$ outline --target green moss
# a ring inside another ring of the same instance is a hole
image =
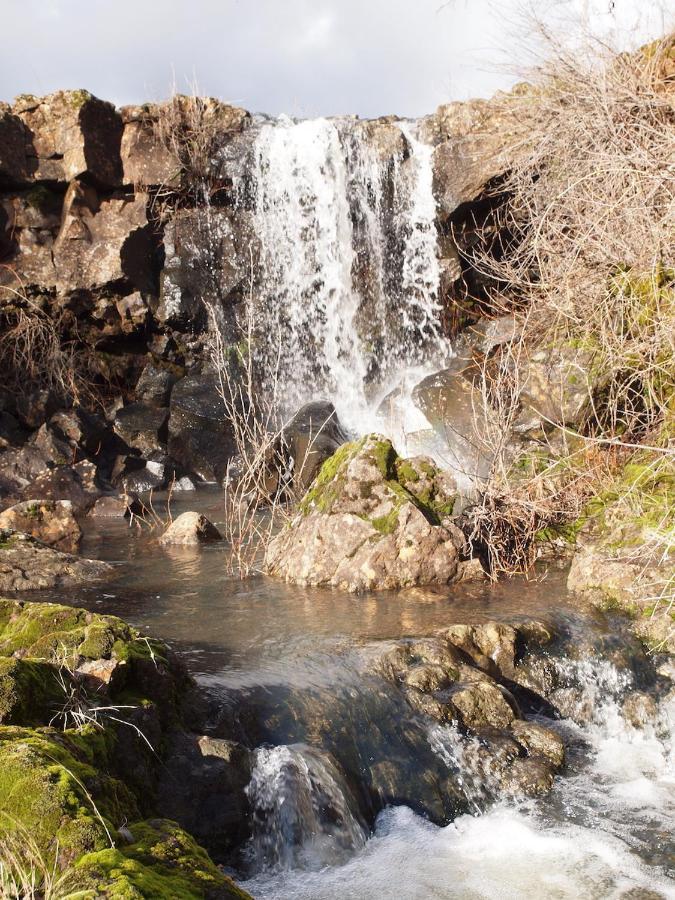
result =
[[[135,843],[118,849],[109,849],[85,855],[77,862],[76,869],[82,887],[94,890],[96,896],[124,900],[135,898],[154,898],[170,900],[200,900],[207,896],[238,898],[245,900],[249,897],[215,866],[206,853],[191,837],[174,823],[166,820],[153,820],[132,824],[130,828]]]
[[[78,110],[88,102],[93,99],[93,95],[89,91],[82,89],[77,89],[75,90],[65,91],[64,96],[69,106]]]
[[[76,755],[76,747],[67,737],[51,729],[35,730],[1,727],[0,732],[0,831],[27,830],[43,854],[66,864],[86,852],[109,846],[107,831],[113,830],[126,819],[137,814],[135,802],[123,784],[95,769]],[[85,733],[77,737],[80,746],[92,735]]]
[[[50,721],[63,706],[66,699],[63,690],[56,677],[54,667],[44,662],[6,657],[0,659],[0,724],[44,725]],[[67,684],[69,676],[64,673],[64,678]]]

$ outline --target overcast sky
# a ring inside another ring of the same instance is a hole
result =
[[[596,29],[615,38],[626,29],[632,30],[632,40],[659,35],[665,22],[657,0],[512,0],[329,0],[0,0],[0,99],[10,100],[19,93],[44,94],[60,88],[84,88],[118,104],[166,98],[173,82],[184,93],[196,79],[201,93],[213,95],[256,111],[306,116],[357,113],[365,117],[391,113],[414,116],[433,111],[440,102],[486,95],[517,80],[511,70],[526,59],[521,43],[527,35],[515,11],[526,2],[546,21],[565,12],[585,13]]]

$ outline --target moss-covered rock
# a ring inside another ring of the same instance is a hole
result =
[[[450,476],[438,469],[431,460],[422,457],[405,460],[400,458],[389,440],[378,435],[367,435],[359,440],[344,445],[324,463],[312,486],[301,502],[297,517],[269,545],[266,558],[267,571],[293,581],[312,584],[329,584],[352,591],[449,582],[457,576],[464,539],[462,533],[448,520],[455,502],[455,486]]]
[[[145,638],[122,620],[56,604],[23,602],[0,599],[0,843],[9,844],[29,868],[39,864],[46,872],[63,873],[68,891],[82,897],[151,898],[247,897],[216,866],[191,836],[172,821],[138,821],[144,816],[156,814],[158,787],[165,765],[162,754],[181,733],[181,703],[191,681],[163,644]]]
[[[76,867],[77,879],[82,889],[92,890],[92,896],[110,898],[116,900],[135,900],[139,898],[164,898],[168,900],[199,900],[203,898],[230,898],[244,900],[250,896],[238,887],[214,865],[204,850],[185,832],[170,820],[151,820],[134,824],[129,829],[134,842],[129,845],[90,853],[79,859]]]

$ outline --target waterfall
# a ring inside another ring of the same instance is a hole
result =
[[[247,791],[253,811],[253,836],[250,849],[254,869],[279,871],[299,867],[310,870],[341,863],[366,844],[366,831],[344,778],[328,754],[303,745],[263,747],[256,750],[255,765]]]
[[[261,125],[253,151],[254,230],[260,245],[254,299],[257,328],[255,352],[265,389],[274,393],[283,416],[291,414],[303,403],[316,398],[332,399],[345,426],[356,432],[383,426],[376,416],[380,401],[414,369],[417,378],[422,365],[434,367],[451,352],[441,333],[439,293],[440,275],[436,243],[436,206],[432,189],[432,148],[418,140],[412,123],[386,123],[385,127],[399,139],[394,152],[383,153],[374,145],[364,124],[354,119],[292,121],[285,117]]]

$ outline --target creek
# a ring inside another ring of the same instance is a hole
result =
[[[565,571],[554,566],[534,579],[350,596],[334,591],[289,586],[261,576],[243,581],[226,575],[224,543],[198,548],[160,548],[154,534],[130,528],[126,522],[101,520],[87,528],[82,553],[119,563],[118,577],[102,588],[85,587],[71,591],[68,602],[119,615],[168,642],[184,659],[219,711],[212,724],[213,734],[234,735],[256,754],[249,790],[252,835],[233,864],[244,885],[256,898],[367,898],[674,897],[675,773],[673,767],[673,701],[654,670],[660,659],[646,657],[622,620],[579,608],[565,590]],[[374,675],[367,662],[396,639],[426,636],[451,623],[542,621],[559,636],[547,653],[578,697],[571,717],[550,719],[530,710],[527,714],[557,731],[566,741],[566,764],[548,795],[527,800],[508,798],[472,753],[472,738],[413,711],[385,681]],[[659,712],[642,727],[636,727],[624,713],[623,700],[636,688],[654,697]],[[174,512],[197,507],[218,523],[223,499],[217,491],[203,490],[174,502]]]

